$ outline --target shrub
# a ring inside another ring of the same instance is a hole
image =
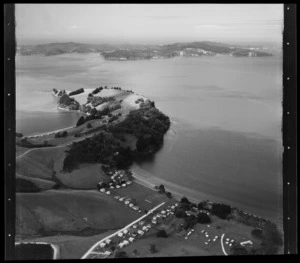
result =
[[[158,188],[158,192],[161,193],[165,193],[165,189],[164,185],[160,185]]]
[[[150,251],[151,253],[155,253],[158,252],[155,244],[151,244],[150,247]]]
[[[185,204],[191,204],[191,203],[184,195],[184,198],[183,196],[181,200],[180,203]]]
[[[76,95],[84,92],[84,90],[85,89],[81,88],[80,89],[73,91],[69,93],[69,96]]]
[[[184,218],[186,215],[185,210],[184,210],[180,208],[176,207],[174,213],[174,215],[178,218]]]
[[[158,237],[160,237],[167,238],[168,236],[165,230],[159,230],[156,235]]]
[[[166,192],[166,196],[169,198],[172,198],[172,194],[170,192]]]
[[[221,204],[215,204],[215,202],[212,206],[212,211],[211,209],[212,214],[216,215],[217,216],[222,219],[227,219],[227,218],[231,213],[231,207],[229,205]]]
[[[186,229],[190,229],[190,228],[194,227],[195,224],[197,224],[197,220],[196,216],[193,215],[185,217],[185,220],[183,228]]]
[[[199,213],[197,217],[197,222],[201,224],[207,224],[211,223],[211,219],[207,214],[203,213]]]
[[[85,119],[82,115],[77,122],[76,124],[76,128],[77,127],[83,124],[84,124],[85,120]]]

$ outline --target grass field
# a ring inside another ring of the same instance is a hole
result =
[[[25,237],[29,235],[44,233],[52,235],[62,234],[70,232],[76,233],[87,229],[93,229],[102,231],[120,228],[131,222],[139,217],[138,213],[129,209],[109,196],[102,194],[95,190],[86,191],[78,190],[49,190],[41,193],[18,193],[16,196],[16,218],[17,234]]]
[[[65,147],[51,148],[34,149],[31,151],[20,157],[16,161],[16,170],[17,174],[30,178],[45,179],[43,180],[55,181],[59,180],[65,187],[77,189],[95,189],[98,182],[102,180],[108,178],[101,169],[100,164],[84,164],[70,173],[62,172],[63,165],[63,161],[65,157],[65,151],[68,146]],[[53,177],[55,172],[55,178]]]

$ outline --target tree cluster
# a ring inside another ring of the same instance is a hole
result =
[[[101,87],[99,87],[92,91],[92,95],[93,93],[94,95],[98,93],[102,90],[104,89]]]
[[[55,137],[54,135],[55,138],[66,137],[68,136],[68,132],[66,131],[62,131],[64,132],[59,132],[55,133]]]
[[[206,213],[200,212],[202,213],[198,213],[197,218],[197,222],[201,224],[209,224],[211,223],[211,219]]]
[[[217,216],[222,219],[227,219],[228,217],[231,213],[231,207],[229,205],[223,204],[213,203],[211,211],[211,213]]]
[[[84,89],[82,88],[79,89],[71,92],[70,91],[69,96],[71,96],[76,95],[84,92]]]
[[[167,238],[168,236],[165,230],[159,230],[156,235],[158,237]]]

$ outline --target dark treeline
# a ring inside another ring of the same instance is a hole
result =
[[[65,158],[63,170],[70,171],[82,163],[100,163],[108,165],[112,167],[124,168],[132,164],[133,160],[145,156],[151,155],[161,147],[163,143],[163,136],[169,127],[170,125],[170,119],[155,108],[145,110],[146,109],[140,109],[130,113],[125,120],[115,125],[108,128],[108,132],[104,131],[92,137],[77,143],[73,143]],[[121,133],[127,133],[135,135],[138,138],[135,152],[128,148],[121,147],[119,137]],[[78,124],[82,125],[85,120],[82,116]],[[111,116],[112,119],[117,117]]]

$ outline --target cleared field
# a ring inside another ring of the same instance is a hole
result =
[[[51,181],[59,180],[63,185],[70,188],[81,189],[95,189],[98,182],[108,177],[102,172],[100,164],[86,164],[82,165],[77,169],[69,173],[62,172],[63,165],[63,161],[65,157],[65,151],[68,146],[63,147],[34,149],[27,153],[23,156],[19,157],[16,161],[16,171],[19,175],[31,178],[45,179]]]
[[[41,193],[18,193],[16,196],[16,218],[17,234],[23,236],[36,234],[49,235],[68,234],[75,234],[80,235],[80,230],[84,236],[84,230],[97,230],[93,233],[120,228],[140,217],[136,212],[127,208],[109,196],[103,195],[96,191],[66,190],[49,190]],[[91,231],[87,234],[91,235]]]
[[[36,178],[32,178],[18,174],[16,174],[16,178],[19,178],[31,181],[33,183],[39,188],[44,191],[45,190],[47,190],[52,189],[55,184],[56,183],[50,180],[40,179]]]

